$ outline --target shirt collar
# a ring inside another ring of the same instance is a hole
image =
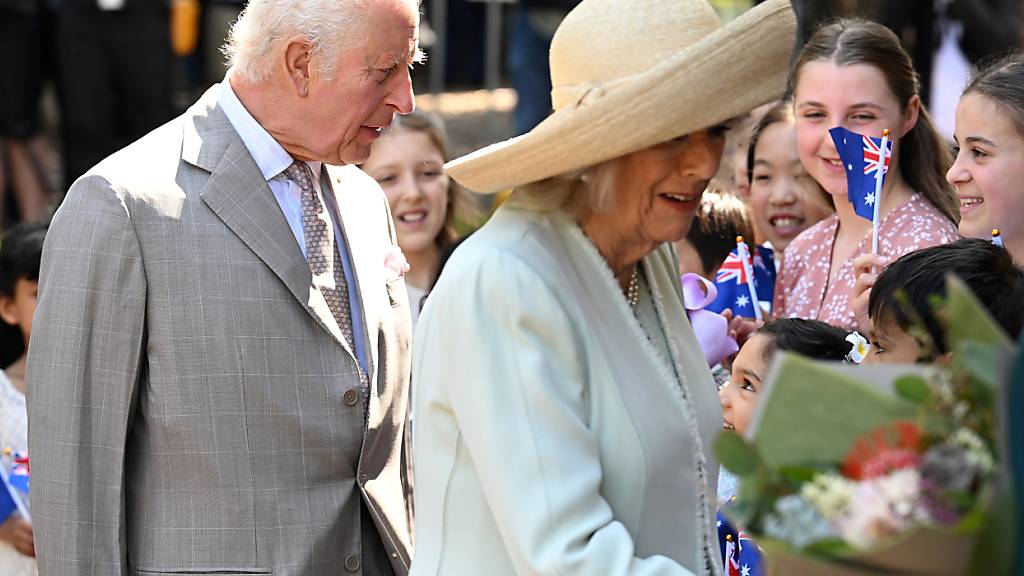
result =
[[[245,108],[231,87],[229,80],[234,69],[228,71],[220,85],[218,96],[218,104],[224,112],[232,126],[242,139],[247,149],[259,168],[264,178],[268,181],[280,174],[290,166],[294,160],[288,152],[267,132]],[[315,177],[319,177],[320,169],[320,162],[309,162]]]

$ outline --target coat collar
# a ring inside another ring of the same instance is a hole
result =
[[[217,103],[217,85],[206,92],[186,113],[182,149],[182,160],[211,174],[200,196],[213,212],[277,275],[296,299],[321,327],[355,358],[354,353],[346,342],[321,293],[313,289],[311,272],[270,188],[241,138]]]

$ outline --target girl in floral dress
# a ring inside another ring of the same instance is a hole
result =
[[[857,215],[847,196],[846,170],[827,130],[836,126],[877,138],[888,128],[894,143],[891,163],[883,189],[879,214],[878,259],[867,261],[877,265],[894,260],[905,253],[957,240],[957,201],[944,176],[953,160],[920,99],[918,78],[897,37],[883,25],[863,20],[841,20],[818,30],[804,47],[792,73],[799,157],[810,175],[831,195],[837,211],[804,232],[787,247],[775,294],[774,315],[816,319],[851,330],[859,327],[853,306],[856,278],[855,259],[871,253],[871,223]]]

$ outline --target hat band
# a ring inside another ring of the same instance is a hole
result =
[[[555,87],[551,92],[552,104],[555,111],[568,107],[578,107],[587,105],[605,95],[608,91],[628,82],[639,75],[631,75],[598,85],[586,81],[573,85]]]

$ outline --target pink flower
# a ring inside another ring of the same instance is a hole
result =
[[[401,249],[396,245],[392,245],[385,253],[384,264],[384,274],[386,283],[403,278],[405,274],[409,271],[410,267]]]

